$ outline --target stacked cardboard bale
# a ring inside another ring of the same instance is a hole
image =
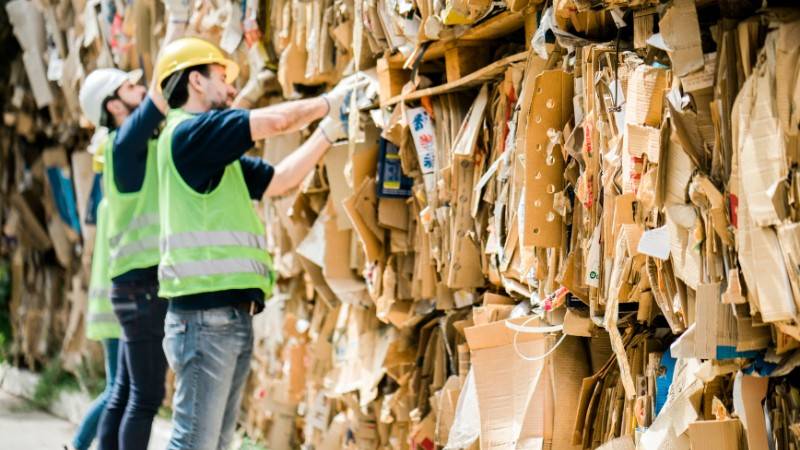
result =
[[[797,406],[792,400],[776,403],[780,392],[792,399],[786,377],[795,367],[797,305],[796,218],[797,75],[798,11],[766,3],[677,1],[669,2],[561,2],[505,6],[447,3],[436,10],[423,3],[362,5],[352,33],[355,69],[367,71],[377,82],[350,105],[350,142],[332,148],[319,170],[296,195],[268,206],[269,227],[283,283],[261,327],[267,357],[256,362],[267,389],[253,392],[249,405],[249,432],[262,434],[273,447],[346,448],[598,448],[740,448],[794,448]],[[462,5],[476,16],[467,26],[448,22]],[[268,142],[265,156],[276,161],[287,145]]]
[[[347,115],[350,139],[333,147],[296,193],[261,205],[280,283],[256,322],[257,342],[244,402],[243,430],[274,449],[515,448],[589,449],[796,448],[800,442],[796,374],[800,341],[800,226],[798,160],[800,21],[798,9],[769,1],[613,0],[393,2],[389,1],[195,2],[191,29],[234,53],[244,67],[273,67],[284,99],[316,94],[351,72],[364,71],[374,82],[351,98]],[[5,121],[9,141],[27,135],[37,150],[59,141],[63,149],[39,158],[45,167],[70,167],[62,152],[70,152],[78,209],[85,198],[75,175],[88,140],[76,114],[66,114],[70,92],[53,96],[50,116],[34,107],[36,75],[17,69],[19,95],[5,102],[6,117],[30,117]],[[151,64],[161,27],[160,4],[138,2],[119,14],[115,40],[95,32],[97,47],[71,57],[88,70],[108,56],[122,67]],[[56,242],[69,236],[69,216],[21,209],[9,196],[18,218],[39,226],[39,236],[13,245],[65,258]],[[276,163],[304,140],[307,130],[269,140],[253,151]],[[94,4],[37,5],[17,0],[49,17],[85,17]],[[25,47],[14,65],[27,68],[33,58],[34,47]],[[27,172],[19,168],[7,192],[18,192]],[[86,25],[76,23],[59,29],[73,40]],[[32,265],[18,272],[33,279],[48,271]],[[53,138],[55,128],[81,139]],[[134,39],[138,46],[100,45]],[[27,296],[26,307],[35,312],[39,301]],[[35,325],[24,324],[18,334],[33,333]],[[43,133],[51,138],[46,146],[35,138]],[[65,232],[49,222],[63,220]]]

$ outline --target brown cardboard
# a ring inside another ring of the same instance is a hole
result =
[[[338,230],[336,223],[336,218],[323,214],[316,220],[324,226],[324,242],[322,243],[324,254],[322,261],[323,274],[329,287],[341,301],[356,304],[369,304],[369,300],[366,285],[360,277],[356,277],[350,267],[349,258],[343,256],[349,255],[353,231],[349,230]],[[331,203],[323,212],[332,211]]]
[[[777,231],[778,239],[791,285],[796,305],[800,300],[800,223],[792,223],[778,226]]]
[[[408,230],[408,207],[405,199],[389,198],[380,198],[378,201],[378,222],[382,227],[391,228],[398,230]]]
[[[700,28],[694,0],[675,0],[670,8],[668,8],[659,22],[659,28],[665,44],[669,47],[669,52],[674,70],[679,77],[703,68],[704,63],[700,35]]]
[[[571,336],[592,337],[595,326],[588,314],[583,314],[574,309],[570,308],[565,312],[564,323],[564,333]]]
[[[596,449],[598,450],[635,450],[636,448],[632,436],[625,436],[623,437],[617,438],[609,441]]]
[[[714,360],[718,348],[757,351],[784,376],[798,364],[800,294],[799,279],[800,155],[797,21],[784,9],[731,6],[717,0],[602,0],[512,1],[504,11],[485,1],[388,0],[331,2],[274,0],[267,11],[250,1],[244,11],[247,41],[229,56],[244,70],[234,86],[241,89],[253,68],[267,61],[293,99],[321,95],[345,75],[382,63],[406,78],[404,98],[377,107],[381,92],[377,69],[366,75],[372,80],[348,115],[349,142],[328,150],[324,161],[292,193],[258,203],[277,276],[274,298],[258,319],[252,378],[243,397],[243,432],[276,448],[380,450],[441,447],[451,436],[449,424],[470,422],[464,441],[450,447],[478,450],[481,430],[486,448],[691,450],[694,428],[722,425],[702,422],[719,410],[713,398],[731,404],[734,371],[754,365],[749,358]],[[82,340],[88,269],[69,259],[91,260],[89,235],[81,242],[57,220],[44,165],[71,168],[81,217],[90,179],[81,150],[90,134],[76,102],[86,74],[98,67],[150,68],[165,27],[163,13],[152,0],[119,11],[123,29],[102,27],[98,11],[80,1],[9,3],[27,13],[10,18],[15,32],[25,36],[0,75],[7,101],[2,116],[0,197],[10,200],[1,225],[11,247],[11,363],[43,368],[59,353],[68,371],[101,355]],[[374,192],[378,129],[398,146],[402,169],[413,181],[412,196],[405,200],[378,197]],[[766,407],[758,401],[730,413],[745,424],[767,417],[777,447],[800,434],[782,399],[783,380],[773,378]],[[198,2],[189,31],[233,49],[243,29],[227,2]],[[564,324],[552,337],[508,330],[506,318],[531,304],[548,324]],[[317,125],[260,143],[269,162],[280,163]],[[678,361],[664,408],[654,417],[662,357],[667,342]],[[459,80],[452,79],[529,42],[540,25],[525,64],[519,54]],[[547,240],[530,240],[534,221],[546,222],[550,211],[559,222]],[[552,188],[536,186],[536,171],[548,166],[538,150],[555,158]],[[45,80],[53,97],[46,112],[37,109],[37,78]],[[254,37],[283,58],[250,59]],[[408,111],[426,112],[425,133],[420,132]],[[548,102],[565,114],[547,125]],[[541,361],[524,360],[542,354],[558,341],[561,346]],[[475,23],[449,26],[457,12]],[[543,83],[555,72],[561,78],[555,90]],[[540,45],[548,26],[557,43]],[[44,70],[29,75],[31,54]],[[616,34],[634,45],[617,49]],[[264,96],[259,104],[273,104],[281,99]],[[728,445],[707,440],[703,449]],[[39,157],[51,144],[64,147]]]
[[[662,112],[664,108],[664,91],[668,88],[669,75],[667,70],[653,67],[643,63],[635,68],[628,81],[626,96],[625,120],[627,124],[654,127],[659,127],[662,120]]]
[[[727,419],[725,420],[717,420],[697,421],[690,424],[688,433],[689,433],[692,450],[718,449],[723,450],[739,450],[743,447],[741,446],[742,432],[742,423],[737,419]]]
[[[410,79],[411,75],[411,71],[403,70],[402,64],[397,64],[390,62],[388,58],[384,57],[377,60],[377,73],[380,86],[379,94],[381,103],[386,103],[393,97],[401,94],[403,87]]]
[[[513,298],[506,296],[490,292],[486,292],[483,296],[483,305],[515,305],[516,302]]]
[[[752,283],[747,279],[747,284],[757,297],[762,319],[766,322],[789,320],[796,314],[797,308],[792,295],[792,289],[776,233],[772,229],[764,228],[749,228],[740,230],[739,237],[739,258],[745,274],[750,274],[753,278]]]
[[[549,248],[561,246],[562,232],[562,217],[553,210],[553,199],[555,194],[563,189],[563,172],[564,162],[561,150],[560,138],[552,133],[561,130],[572,114],[572,95],[573,83],[571,74],[558,70],[543,72],[534,79],[534,94],[525,132],[525,189],[524,230],[522,234],[522,245]]]
[[[695,350],[694,357],[702,359],[715,359],[718,342],[717,337],[720,332],[719,328],[726,324],[720,322],[720,308],[730,308],[721,304],[720,293],[720,285],[716,283],[714,284],[702,284],[698,286],[696,301],[696,324],[694,336],[695,340]]]
[[[352,195],[354,191],[348,184],[345,173],[348,160],[347,144],[336,144],[325,154],[324,161],[333,206],[337,220],[337,225],[339,229],[352,229],[353,226],[349,220],[343,205],[344,199]]]
[[[585,357],[581,358],[582,347],[579,338],[570,337],[556,350],[553,361],[546,360],[528,361],[520,358],[514,349],[514,333],[502,321],[466,328],[465,332],[470,348],[479,406],[481,410],[481,449],[515,449],[518,441],[528,448],[540,439],[552,440],[554,449],[576,449],[571,444],[569,431],[573,429],[577,412],[577,395],[581,379],[588,374],[588,362]],[[516,350],[530,357],[542,354],[549,347],[543,334],[518,333],[516,341]],[[520,318],[509,321],[518,325],[536,326],[538,322],[527,318]],[[505,383],[496,383],[501,378]]]
[[[471,107],[454,140],[453,145],[453,156],[466,157],[473,155],[485,112],[488,100],[488,86],[484,84],[481,88]]]
[[[454,160],[454,188],[456,201],[454,215],[454,222],[451,229],[450,242],[452,246],[446,274],[446,285],[452,289],[466,289],[480,287],[485,283],[481,264],[480,249],[475,241],[473,221],[470,212],[470,200],[474,178],[475,165],[473,161],[459,158]]]
[[[456,375],[451,375],[448,379],[444,387],[436,394],[439,408],[435,428],[436,437],[435,442],[438,445],[443,446],[447,444],[450,430],[455,419],[457,403],[461,390],[461,379]]]
[[[734,411],[741,420],[747,442],[747,450],[765,450],[769,449],[766,427],[762,405],[763,400],[767,393],[768,379],[744,375],[740,371],[735,377],[733,392],[733,399]]]
[[[626,124],[625,147],[627,153],[631,156],[641,158],[647,156],[648,161],[658,163],[660,156],[661,132],[659,128],[644,126],[629,123]]]
[[[713,87],[715,75],[716,75],[717,55],[716,53],[704,54],[704,63],[703,70],[694,72],[680,78],[681,84],[685,92],[696,92]]]
[[[382,259],[383,249],[381,243],[382,239],[377,236],[374,231],[381,231],[377,224],[377,209],[374,179],[366,178],[353,195],[344,200],[344,208],[353,225],[355,230],[358,234],[364,248],[364,252],[370,261],[378,261]]]

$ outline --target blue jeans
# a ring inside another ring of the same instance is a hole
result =
[[[117,369],[118,347],[119,339],[104,339],[102,342],[104,348],[106,383],[104,391],[97,397],[90,407],[79,426],[72,444],[77,450],[88,450],[97,433],[98,425],[99,421],[113,390]]]
[[[173,432],[167,450],[218,450],[227,449],[231,443],[241,402],[243,388],[249,371],[253,345],[252,317],[246,312],[233,307],[224,307],[203,310],[187,311],[170,309],[167,314],[165,326],[164,350],[170,366],[176,374],[176,389],[173,400]]]
[[[101,419],[98,433],[100,450],[145,450],[148,445],[153,419],[162,403],[165,393],[165,379],[167,364],[161,345],[165,315],[168,304],[165,300],[157,298],[157,286],[136,286],[128,284],[120,285],[116,283],[112,286],[111,297],[115,312],[122,326],[123,336],[120,343],[118,369],[119,374],[114,390]]]

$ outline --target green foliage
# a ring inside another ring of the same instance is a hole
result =
[[[89,397],[96,398],[106,387],[105,367],[103,360],[95,361],[91,358],[83,358],[81,364],[77,370],[77,379],[82,389],[89,393]]]
[[[43,371],[35,389],[32,401],[35,405],[41,408],[47,408],[57,397],[61,391],[79,390],[79,385],[77,380],[73,375],[62,368],[59,358],[53,358]]]
[[[252,440],[248,437],[245,437],[239,450],[269,450],[268,448]]]

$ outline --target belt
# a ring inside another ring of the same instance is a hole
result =
[[[154,299],[158,297],[158,286],[135,284],[119,284],[113,283],[110,292],[111,297],[125,297],[145,295]]]

